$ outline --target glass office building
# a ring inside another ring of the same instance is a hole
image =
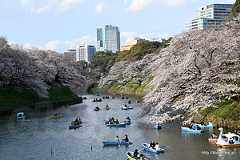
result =
[[[104,44],[103,33],[103,29],[101,28],[97,28],[97,50],[100,51],[104,51]]]
[[[118,27],[117,26],[107,25],[103,28],[105,29],[99,28],[97,30],[97,50],[100,51],[112,52],[115,53],[120,50],[120,32]]]
[[[187,31],[198,30],[210,28],[215,28],[221,25],[225,22],[226,17],[229,16],[230,13],[233,5],[231,4],[212,4],[200,8],[200,9],[197,14],[197,17],[192,20],[186,27]]]
[[[88,63],[91,63],[94,55],[96,53],[96,49],[95,46],[89,45],[79,45],[81,46],[77,46],[76,53],[76,61],[84,61]]]

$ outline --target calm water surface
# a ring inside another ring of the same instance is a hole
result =
[[[210,133],[198,136],[190,135],[184,135],[180,133],[180,127],[177,125],[164,126],[163,129],[158,131],[142,125],[138,122],[140,114],[141,116],[143,106],[141,104],[133,103],[134,110],[130,111],[122,111],[120,107],[129,100],[123,100],[118,98],[105,100],[101,103],[92,103],[92,99],[96,97],[89,94],[83,104],[74,105],[69,107],[64,107],[54,111],[44,112],[38,112],[30,114],[32,118],[30,122],[18,123],[14,122],[14,115],[9,118],[0,118],[0,160],[108,160],[112,159],[117,160],[126,160],[126,152],[135,150],[137,148],[141,150],[141,144],[147,142],[154,141],[158,141],[167,151],[164,153],[156,156],[147,154],[148,157],[153,160],[236,160],[240,160],[240,149],[235,149],[231,150],[217,149],[214,145],[209,145],[207,140]],[[134,144],[128,147],[103,147],[102,140],[114,138],[117,135],[122,136],[128,133],[130,140],[134,142]],[[126,128],[106,128],[104,125],[104,120],[112,116],[118,118],[120,121],[125,119],[128,115],[132,118],[133,124]],[[77,130],[68,130],[68,126],[70,123],[76,116],[80,116],[84,122],[82,127]],[[64,113],[64,118],[57,120],[48,120],[48,116],[57,112]],[[92,110],[97,106],[104,109],[98,112]],[[103,108],[108,104],[112,109],[107,111]]]

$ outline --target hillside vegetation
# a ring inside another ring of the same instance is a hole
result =
[[[20,107],[34,106],[40,102],[44,101],[49,104],[54,106],[58,105],[62,105],[81,102],[81,99],[76,96],[73,92],[77,91],[79,88],[83,88],[87,85],[89,81],[87,76],[87,69],[83,64],[79,63],[70,63],[64,60],[63,55],[55,52],[49,51],[45,51],[36,49],[26,50],[19,47],[14,46],[10,46],[5,38],[0,38],[0,111],[9,109],[10,110],[16,109]]]
[[[240,45],[240,23],[236,19],[225,25],[215,28],[182,33],[172,39],[169,46],[147,55],[138,60],[130,61],[121,61],[113,65],[110,70],[108,75],[101,79],[99,86],[111,92],[123,94],[138,94],[142,87],[144,88],[141,94],[145,103],[149,106],[150,112],[143,120],[147,122],[152,122],[157,121],[161,123],[171,122],[175,120],[190,122],[193,120],[197,122],[207,121],[211,121],[220,126],[227,126],[231,128],[236,128],[240,126],[239,108],[240,100],[235,97],[240,97]]]
[[[117,57],[116,58],[116,62],[123,61],[136,61],[141,59],[145,56],[152,53],[157,53],[163,48],[167,47],[169,44],[171,40],[171,38],[167,39],[162,39],[162,41],[161,42],[155,41],[150,41],[142,39],[138,40],[137,44],[134,46],[128,51],[123,51],[119,52]]]
[[[240,11],[240,0],[236,0],[232,9],[231,16],[235,17],[239,15]]]
[[[167,39],[163,39],[161,42],[144,40],[138,40],[138,43],[134,46],[128,51],[122,51],[112,56],[114,57],[114,61],[109,68],[110,74],[103,75],[105,76],[103,77],[114,76],[116,75],[116,78],[110,77],[108,78],[113,79],[106,85],[104,81],[107,79],[101,79],[99,86],[104,92],[111,94],[127,95],[132,96],[143,97],[147,91],[151,89],[150,83],[153,79],[152,75],[145,72],[144,67],[146,67],[145,61],[144,57],[150,57],[155,54],[158,55],[159,51],[165,48],[170,44],[171,38]],[[114,75],[112,75],[112,71],[115,71]]]

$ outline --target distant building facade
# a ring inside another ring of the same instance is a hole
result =
[[[94,55],[96,53],[96,49],[95,46],[91,45],[79,45],[81,46],[77,46],[76,51],[76,61],[84,61],[88,63],[91,63]]]
[[[196,30],[200,30],[210,28],[215,28],[221,25],[225,22],[226,17],[229,16],[230,13],[233,5],[231,4],[213,4],[202,7],[199,11],[198,10],[197,17],[192,20],[191,23],[187,24],[186,29],[188,31]]]
[[[97,28],[97,51],[104,51],[104,41],[103,36],[104,32],[103,34],[103,29],[101,28]]]
[[[76,61],[76,49],[71,49],[67,50],[65,53],[64,51],[64,56],[63,56],[65,61],[72,62]]]
[[[97,28],[97,51],[103,51],[117,53],[115,52],[120,51],[120,32],[118,27],[117,26],[107,25],[103,28]]]
[[[126,43],[124,43],[121,47],[120,51],[128,51],[134,46],[138,43],[139,39],[133,39],[126,41]]]

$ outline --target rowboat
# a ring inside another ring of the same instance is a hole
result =
[[[122,110],[132,110],[134,108],[131,106],[124,106],[123,105]]]
[[[93,110],[96,111],[100,111],[100,109],[101,108],[97,107]]]
[[[181,127],[181,131],[183,132],[190,133],[199,134],[203,132],[202,130],[193,129],[188,127]]]
[[[113,127],[120,128],[124,128],[128,125],[125,123],[114,124],[116,123],[112,124],[106,124],[107,127]]]
[[[192,128],[195,129],[199,127],[202,129],[212,129],[213,127],[213,125],[210,121],[209,123],[205,125],[199,124],[194,124],[193,123]]]
[[[25,114],[24,112],[18,112],[16,115],[16,120],[19,121],[25,121],[25,117],[26,119]]]
[[[150,144],[145,143],[141,146],[143,146],[144,150],[149,152],[159,154],[159,153],[163,153],[165,150],[161,148],[160,147],[156,149],[157,148],[154,148],[150,147]]]
[[[127,160],[139,160],[141,159],[145,160],[149,160],[144,154],[140,154],[140,152],[135,158],[134,153],[135,152],[127,152],[127,158],[128,156]]]
[[[105,108],[106,110],[110,110],[112,108],[107,105]]]
[[[79,125],[71,125],[69,126],[69,130],[75,129],[73,130],[80,128],[81,127],[80,123]]]
[[[128,142],[121,140],[122,141],[114,140],[104,140],[103,143],[104,146],[116,146],[123,145],[127,146],[133,144],[132,142]]]

